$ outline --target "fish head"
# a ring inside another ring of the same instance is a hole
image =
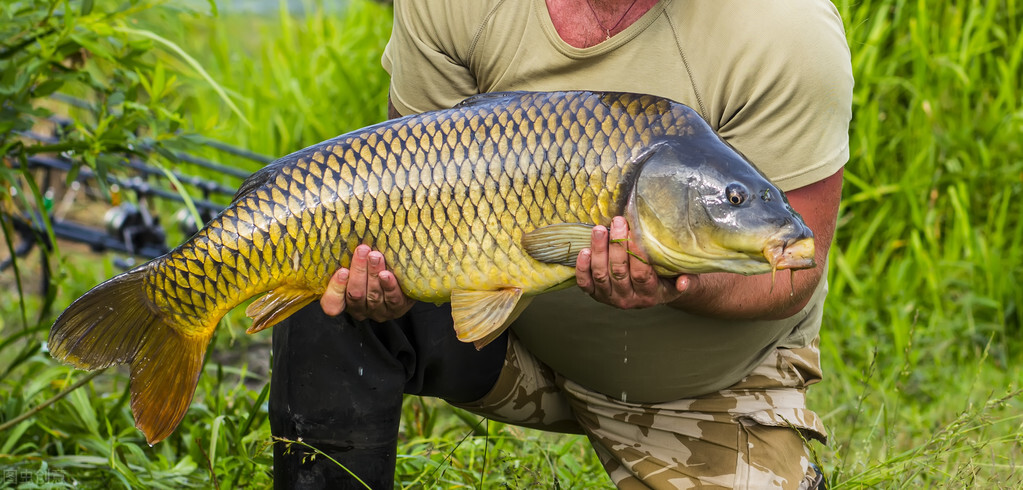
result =
[[[660,275],[669,276],[685,273],[731,272],[749,275],[784,269],[813,268],[815,251],[812,232],[799,215],[790,206],[784,194],[747,160],[708,129],[707,134],[662,140],[650,146],[639,158],[645,159],[640,165],[626,211],[633,235]]]

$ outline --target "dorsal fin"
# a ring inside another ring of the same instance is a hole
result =
[[[325,143],[335,141],[346,135],[343,135],[331,140],[328,140],[319,144],[307,147],[282,157],[272,162],[250,175],[241,185],[233,197],[231,202],[233,203],[276,177],[283,167],[294,163],[320,150]]]
[[[231,202],[233,203],[264,184],[275,177],[283,165],[283,158],[271,163],[250,175],[241,185],[233,197]]]
[[[528,91],[508,91],[506,92],[493,92],[477,94],[469,97],[463,100],[454,106],[454,108],[459,108],[478,105],[487,103],[491,103],[507,99],[516,98],[529,93]]]

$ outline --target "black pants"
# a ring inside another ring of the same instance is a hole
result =
[[[492,388],[503,365],[507,344],[507,334],[478,352],[472,344],[461,343],[454,336],[449,307],[418,303],[406,316],[391,322],[354,321],[348,316],[329,317],[323,313],[318,303],[313,303],[274,327],[269,416],[272,434],[292,440],[300,438],[341,463],[374,489],[390,489],[393,485],[398,431],[403,393],[440,397],[457,403],[479,399]],[[300,445],[275,442],[274,447],[274,476],[276,489],[309,488],[364,488],[343,469],[324,457],[309,458],[311,451]]]

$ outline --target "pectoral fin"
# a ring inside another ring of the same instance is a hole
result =
[[[245,314],[253,320],[253,324],[246,331],[249,335],[273,326],[318,298],[319,294],[308,289],[283,286],[270,291],[265,295],[252,302],[246,309]]]
[[[500,290],[488,291],[456,290],[452,291],[451,299],[452,315],[454,326],[458,339],[464,342],[474,342],[477,348],[481,348],[499,335],[521,310],[516,308],[522,295],[522,290],[518,288],[505,288]]]
[[[537,261],[565,265],[574,268],[579,251],[590,246],[593,225],[577,223],[561,223],[539,228],[524,234],[522,240],[523,247],[528,254]]]

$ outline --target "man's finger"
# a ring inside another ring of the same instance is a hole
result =
[[[678,277],[675,282],[675,287],[676,291],[680,293],[684,293],[689,290],[693,283],[698,280],[698,276],[685,274]]]
[[[394,274],[387,270],[384,270],[379,273],[379,282],[381,289],[382,297],[382,301],[387,308],[391,310],[399,310],[407,305],[409,300],[401,289]]]
[[[608,231],[606,227],[598,225],[593,228],[591,240],[589,270],[592,283],[592,295],[599,298],[609,298],[611,294],[611,280],[608,268]]]
[[[350,275],[346,291],[346,300],[350,308],[360,311],[364,309],[364,305],[367,289],[367,278],[368,274],[367,269],[368,256],[370,249],[367,245],[359,245],[353,254],[350,268]]]
[[[662,298],[658,301],[663,304],[669,304],[680,298],[691,288],[693,283],[697,281],[699,276],[684,274],[672,280],[658,278],[658,283],[661,290],[660,294]]]
[[[631,296],[633,288],[630,273],[628,247],[628,225],[623,217],[614,217],[609,232],[608,257],[608,265],[610,272],[612,290],[616,296],[621,297]]]
[[[367,280],[366,297],[367,309],[371,311],[381,307],[383,303],[383,295],[379,275],[385,268],[383,255],[377,251],[371,251],[367,256],[368,267],[367,270]]]
[[[629,249],[629,270],[631,282],[636,295],[641,296],[655,296],[661,293],[661,284],[660,279],[645,256],[640,254],[639,250]]]
[[[591,274],[591,249],[582,249],[577,258],[575,274],[578,286],[585,292],[588,294],[593,294],[594,287]]]
[[[344,309],[346,305],[345,299],[346,287],[349,277],[349,269],[341,268],[334,273],[328,283],[326,290],[319,300],[324,313],[330,316],[335,316],[340,314]]]

